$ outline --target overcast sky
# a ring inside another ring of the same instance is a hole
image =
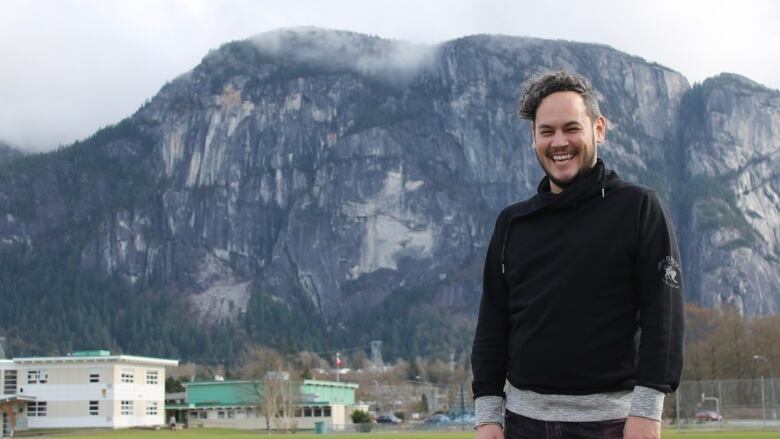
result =
[[[738,73],[770,87],[780,89],[780,2],[769,0],[720,1],[714,0],[661,0],[649,1],[607,0],[576,1],[464,0],[346,0],[278,1],[219,0],[0,0],[0,138],[28,151],[49,150],[87,136],[99,128],[118,121],[135,111],[146,99],[152,97],[165,82],[193,68],[207,52],[225,42],[284,27],[313,26],[355,31],[390,38],[431,44],[470,34],[487,33],[539,37],[601,43],[664,65],[684,74],[693,84],[721,72]]]

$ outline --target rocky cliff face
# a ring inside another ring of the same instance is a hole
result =
[[[780,148],[780,94],[737,75],[723,74],[706,81],[692,90],[687,97],[681,116],[683,122],[681,159],[684,180],[680,181],[679,199],[685,201],[677,207],[686,218],[680,225],[685,232],[684,246],[689,276],[694,287],[692,298],[708,306],[731,304],[747,315],[780,313],[780,264],[780,180],[778,152]]]
[[[418,46],[345,32],[299,29],[264,34],[250,40],[230,43],[208,54],[199,66],[171,82],[131,118],[71,150],[45,156],[22,170],[5,169],[0,195],[0,244],[19,252],[40,252],[42,238],[54,234],[57,245],[75,248],[74,271],[105,274],[139,292],[164,291],[182,298],[202,317],[214,323],[242,318],[262,301],[289,310],[302,309],[323,322],[325,334],[363,330],[366,338],[392,338],[367,317],[388,318],[382,311],[421,308],[443,320],[457,321],[457,349],[466,349],[480,292],[482,258],[496,215],[503,206],[532,194],[541,175],[530,144],[530,129],[516,118],[516,100],[524,80],[540,71],[561,66],[591,77],[610,123],[606,145],[599,154],[624,177],[657,188],[668,203],[681,234],[690,300],[705,304],[734,303],[750,316],[780,311],[780,281],[776,158],[780,105],[778,93],[733,76],[720,76],[692,88],[681,74],[604,46],[497,36],[473,36],[433,46]],[[66,226],[79,224],[78,240]]]

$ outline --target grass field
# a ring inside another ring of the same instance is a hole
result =
[[[388,432],[384,433],[362,433],[315,435],[310,433],[288,434],[274,434],[268,435],[263,432],[225,429],[196,429],[172,432],[165,430],[156,431],[134,430],[103,430],[84,432],[67,432],[63,431],[40,435],[27,433],[20,437],[79,439],[95,439],[99,438],[120,439],[193,439],[220,438],[241,439],[245,438],[290,439],[399,439],[431,439],[435,438],[454,439],[474,438],[473,432],[435,432],[413,433]],[[734,431],[712,432],[664,430],[662,437],[667,439],[780,439],[780,431]]]

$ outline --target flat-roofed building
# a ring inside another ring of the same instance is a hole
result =
[[[58,428],[119,428],[165,425],[164,397],[165,368],[178,365],[178,361],[174,360],[127,355],[112,355],[107,351],[83,351],[60,357],[37,357],[17,358],[1,361],[3,398],[16,397],[16,430]]]
[[[263,400],[265,393],[263,381],[238,380],[240,381],[207,381],[184,383],[186,394],[183,402],[169,398],[172,402],[165,406],[170,415],[185,419],[186,423],[193,426],[238,428],[243,429],[266,429],[266,419],[264,413]],[[321,423],[330,428],[342,428],[347,424],[352,424],[347,412],[355,405],[355,392],[359,385],[352,383],[315,380],[304,380],[300,382],[281,380],[276,382],[274,392],[279,393],[279,385],[290,403],[290,412],[281,417],[275,415],[269,422],[271,429],[314,429],[317,423]],[[283,411],[283,407],[279,406],[276,410]]]

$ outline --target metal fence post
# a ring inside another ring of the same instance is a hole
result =
[[[772,417],[775,421],[778,417],[776,406],[775,383],[775,379],[773,378],[771,379],[770,380],[771,401],[772,413]]]
[[[722,380],[718,380],[717,382],[718,386],[718,409],[717,411],[718,415],[721,415],[721,411],[723,407],[722,402],[723,404],[722,391]],[[724,429],[723,428],[723,420],[721,417],[721,419],[717,421],[720,430]]]
[[[681,420],[680,419],[680,393],[681,389],[678,387],[677,391],[675,392],[676,402],[676,422],[677,430],[679,431],[681,427],[680,424]]]
[[[761,390],[762,412],[762,428],[765,429],[766,427],[766,412],[765,399],[764,378],[762,375],[760,379],[761,385]]]

